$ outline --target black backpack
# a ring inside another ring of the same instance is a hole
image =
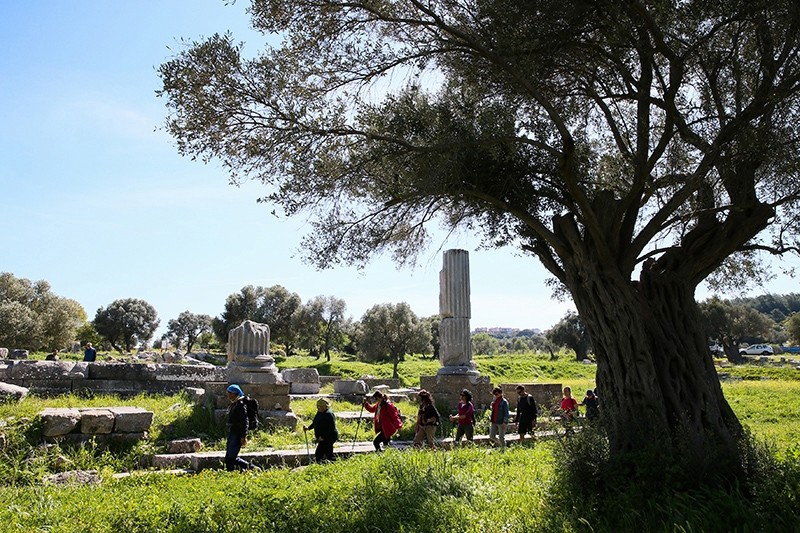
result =
[[[245,396],[242,401],[247,415],[248,421],[249,430],[253,430],[257,429],[259,425],[258,416],[258,408],[259,408],[257,400],[248,396]]]

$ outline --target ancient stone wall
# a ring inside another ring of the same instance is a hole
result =
[[[161,393],[170,394],[178,392],[187,387],[203,387],[206,382],[223,381],[227,378],[225,367],[146,363],[123,363],[21,360],[1,360],[0,365],[0,381],[28,388],[33,393],[40,395],[55,395],[76,392],[109,393],[124,396],[132,396],[142,393]]]

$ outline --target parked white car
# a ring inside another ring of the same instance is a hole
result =
[[[720,355],[724,353],[724,349],[721,345],[714,343],[716,344],[709,345],[709,351],[710,351],[712,355]]]
[[[742,355],[773,355],[773,349],[771,345],[765,344],[753,344],[743,349],[740,349],[739,352]]]

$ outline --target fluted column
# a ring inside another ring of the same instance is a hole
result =
[[[270,330],[268,325],[247,320],[229,332],[227,353],[228,359],[227,371],[229,383],[282,383],[282,378],[274,362],[274,358],[269,353]]]
[[[472,358],[470,328],[471,309],[470,296],[469,257],[467,250],[452,249],[444,252],[443,267],[440,273],[440,294],[439,298],[440,316],[439,336],[440,344],[440,361],[441,367],[438,374],[477,374]]]

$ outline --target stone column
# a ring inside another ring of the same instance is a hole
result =
[[[274,362],[274,358],[269,353],[269,345],[270,331],[268,325],[247,320],[229,332],[228,345],[228,356],[227,375],[229,383],[248,384],[269,384],[282,383],[283,379]]]
[[[439,298],[440,316],[439,336],[440,342],[440,367],[438,374],[478,375],[472,360],[470,328],[471,309],[470,298],[469,258],[467,250],[452,249],[444,252],[443,268],[440,273],[440,294]]]

